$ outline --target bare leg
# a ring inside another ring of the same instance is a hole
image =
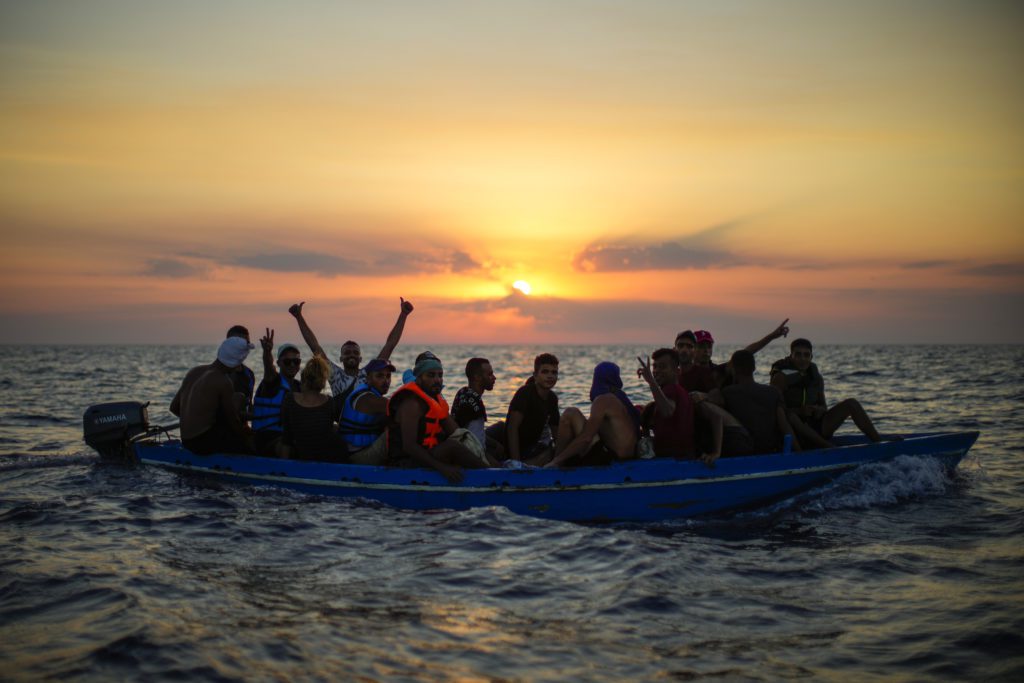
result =
[[[486,464],[479,459],[473,452],[457,441],[453,440],[447,440],[438,445],[432,450],[431,455],[444,463],[457,465],[467,469],[476,469],[486,467]]]
[[[848,417],[852,417],[855,424],[871,441],[878,442],[883,439],[874,427],[869,417],[856,399],[847,399],[830,408],[822,418],[822,429],[823,435],[830,438]]]
[[[835,446],[832,443],[816,432],[794,413],[790,412],[787,416],[790,424],[802,447],[805,448],[831,448]]]
[[[559,424],[555,447],[555,453],[561,453],[583,430],[585,425],[586,419],[578,408],[570,407],[565,410],[562,415]]]

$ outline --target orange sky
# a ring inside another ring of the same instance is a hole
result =
[[[232,322],[296,332],[285,308],[301,299],[322,340],[383,338],[404,295],[417,305],[405,337],[412,342],[667,342],[687,326],[713,329],[720,341],[749,342],[788,316],[796,333],[824,342],[1024,342],[1024,92],[1019,79],[1021,9],[1011,3],[869,2],[850,7],[821,3],[635,2],[483,3],[466,0],[434,3],[173,3],[165,7],[128,2],[6,3],[0,7],[0,212],[5,244],[0,263],[0,342],[214,342]],[[510,290],[518,278],[534,286],[529,298]]]

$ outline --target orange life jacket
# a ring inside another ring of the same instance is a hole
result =
[[[388,400],[386,409],[388,418],[392,419],[394,415],[392,408],[393,401],[404,391],[410,391],[425,402],[428,408],[426,414],[420,419],[417,431],[417,438],[422,447],[429,451],[439,444],[439,436],[443,430],[441,422],[449,416],[449,406],[443,396],[431,397],[414,381],[404,385],[394,392]]]

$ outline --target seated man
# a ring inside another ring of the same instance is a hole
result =
[[[388,427],[388,453],[390,463],[400,466],[425,466],[437,470],[452,483],[459,483],[463,478],[462,468],[480,468],[485,464],[457,439],[447,439],[458,427],[450,416],[448,404],[440,394],[443,384],[443,367],[437,359],[425,358],[414,366],[415,381],[402,386],[392,395],[387,405]]]
[[[340,366],[331,361],[319,343],[316,336],[305,320],[302,310],[305,302],[300,302],[289,307],[289,313],[295,317],[304,340],[315,356],[323,357],[329,363],[331,370],[329,384],[339,410],[347,394],[358,384],[366,382],[366,373],[361,368],[361,348],[355,341],[348,340],[342,345],[339,358]],[[388,361],[393,351],[400,341],[407,318],[413,310],[412,303],[400,298],[400,313],[383,347],[375,358]]]
[[[243,421],[250,420],[252,412],[255,384],[255,376],[253,370],[243,363],[229,375],[236,392],[245,396],[241,411]],[[225,338],[237,337],[244,339],[246,343],[251,343],[250,334],[247,328],[241,325],[233,325],[227,332]]]
[[[689,392],[699,391],[708,393],[716,387],[715,377],[711,369],[705,365],[699,365],[695,363],[695,356],[697,340],[694,332],[688,330],[678,333],[675,342],[675,347],[679,361],[678,382]]]
[[[557,394],[552,390],[558,379],[558,358],[551,353],[541,353],[534,359],[534,374],[516,391],[510,403],[505,420],[485,429],[487,436],[503,444],[507,458],[532,464],[543,464],[550,460],[553,441],[559,427],[560,417]]]
[[[301,365],[301,355],[298,347],[290,343],[282,343],[277,350],[277,369],[274,364],[272,354],[274,342],[274,331],[268,328],[265,335],[260,341],[263,351],[264,376],[256,391],[253,403],[253,415],[252,426],[256,454],[268,457],[287,457],[281,438],[283,434],[281,415],[282,404],[286,394],[301,389],[297,376]]]
[[[488,454],[499,460],[503,459],[504,449],[496,439],[487,437],[485,430],[487,415],[482,394],[494,388],[496,378],[489,360],[482,358],[474,357],[467,362],[465,370],[468,384],[457,392],[452,403],[452,414],[455,421],[459,426],[468,430],[479,442]]]
[[[221,342],[217,355],[217,360],[210,364],[196,367],[188,372],[170,406],[170,411],[180,418],[180,432],[183,446],[195,454],[204,455],[219,453],[251,453],[253,449],[252,439],[248,428],[240,417],[241,402],[245,399],[241,394],[236,394],[230,376],[241,364],[253,346],[242,338],[230,337]]]
[[[385,396],[390,388],[391,374],[396,369],[389,361],[378,358],[370,361],[365,367],[366,381],[358,384],[343,402],[339,424],[339,432],[348,445],[349,461],[354,464],[383,465],[388,460],[386,432],[387,402]]]
[[[693,458],[695,453],[694,436],[694,406],[686,389],[678,383],[679,363],[679,354],[673,349],[662,348],[653,352],[653,363],[639,358],[641,377],[648,382],[654,401],[650,416],[650,423],[654,433],[653,444],[656,457]]]
[[[856,399],[846,399],[829,409],[826,404],[823,378],[812,360],[812,346],[809,340],[801,338],[791,342],[791,356],[775,362],[771,370],[771,384],[782,393],[790,422],[796,434],[806,446],[811,445],[822,448],[830,448],[834,445],[829,440],[847,418],[851,417],[858,428],[873,442],[881,441],[882,437],[877,431],[866,413]]]
[[[618,365],[610,362],[602,362],[595,367],[590,396],[592,402],[589,420],[576,407],[569,408],[562,414],[554,458],[545,466],[555,467],[567,464],[585,466],[598,466],[610,464],[615,461],[634,458],[639,431],[639,412],[622,390],[622,382]]]
[[[753,353],[745,349],[734,352],[730,362],[735,382],[712,394],[712,399],[721,405],[740,422],[750,435],[752,443],[752,449],[755,454],[775,453],[782,450],[784,436],[790,436],[794,450],[800,450],[786,415],[781,395],[774,387],[758,383],[754,380],[755,362]]]

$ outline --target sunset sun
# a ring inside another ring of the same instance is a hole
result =
[[[532,290],[531,285],[527,282],[523,280],[518,280],[513,283],[512,287],[520,292],[525,295],[530,295]]]

